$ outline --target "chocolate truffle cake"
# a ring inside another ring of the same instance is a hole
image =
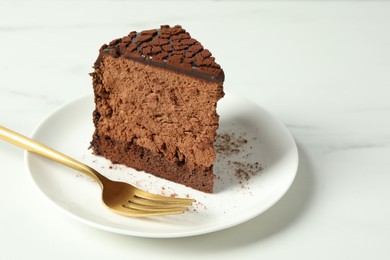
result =
[[[212,193],[215,175],[212,168],[216,157],[213,146],[219,119],[216,110],[217,101],[224,96],[223,87],[224,73],[210,52],[180,26],[163,26],[159,29],[131,33],[102,46],[92,74],[96,108],[93,114],[95,130],[91,144],[94,153],[105,157],[115,163],[119,163],[204,192]]]

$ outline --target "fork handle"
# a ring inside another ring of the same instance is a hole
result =
[[[91,172],[95,171],[90,167],[72,158],[53,149],[34,140],[15,132],[0,125],[0,138],[10,143],[25,149],[26,150],[37,154],[44,157],[62,164],[73,169],[81,172],[86,174],[94,179],[99,183],[101,182],[98,177]]]

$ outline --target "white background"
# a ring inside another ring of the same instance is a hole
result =
[[[300,161],[297,177],[287,194],[273,207],[251,221],[223,231],[195,237],[176,239],[152,239],[123,236],[98,230],[75,221],[53,207],[35,188],[25,172],[22,150],[0,141],[0,259],[216,259],[338,259],[388,259],[390,254],[390,31],[390,2],[348,1],[311,2],[281,1],[270,2],[258,1],[168,1],[35,1],[0,1],[0,124],[29,136],[44,117],[59,105],[92,91],[90,72],[101,45],[135,30],[156,28],[161,24],[180,24],[213,53],[226,73],[225,90],[246,97],[264,107],[287,126],[298,144]]]

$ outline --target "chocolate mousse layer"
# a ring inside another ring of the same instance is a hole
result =
[[[224,75],[222,70],[210,53],[206,50],[183,29],[179,26],[161,26],[160,30],[150,30],[137,33],[133,32],[123,38],[112,41],[109,45],[103,45],[92,73],[96,107],[93,116],[95,128],[91,145],[95,154],[103,156],[115,163],[119,163],[205,192],[212,193],[215,175],[213,174],[212,167],[215,160],[214,143],[218,126],[218,116],[216,112],[217,101],[224,95],[222,86]]]

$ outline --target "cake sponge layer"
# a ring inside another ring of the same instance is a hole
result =
[[[185,163],[178,162],[173,162],[166,160],[162,154],[154,153],[149,150],[134,143],[129,142],[125,143],[120,142],[107,138],[100,138],[98,137],[93,140],[96,142],[96,150],[101,151],[100,155],[103,155],[114,163],[119,163],[133,168],[137,170],[152,173],[156,176],[205,192],[209,193],[213,192],[214,175],[212,171],[212,167],[191,167]]]

